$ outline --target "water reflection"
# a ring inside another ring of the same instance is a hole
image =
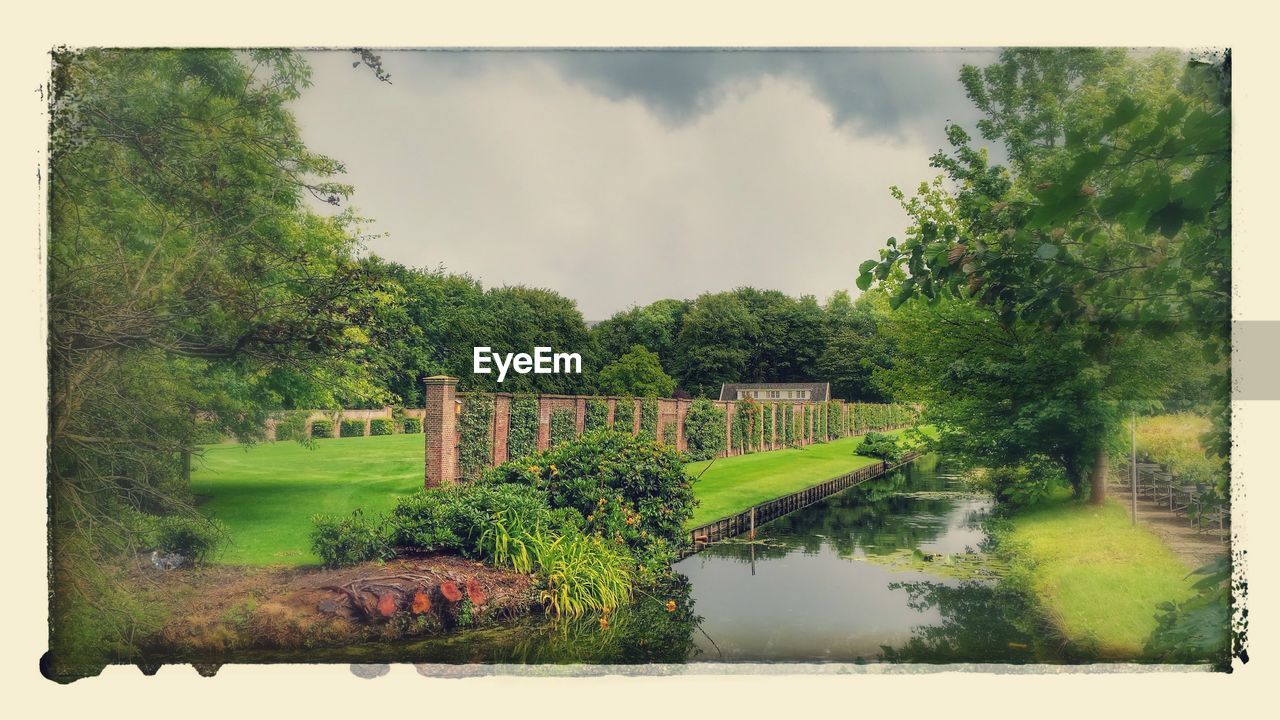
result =
[[[697,634],[698,660],[749,661],[831,661],[1024,662],[1044,654],[1032,644],[1031,609],[1024,598],[989,581],[961,580],[950,566],[934,569],[929,560],[979,551],[987,537],[981,525],[993,507],[991,499],[966,492],[958,476],[935,456],[924,457],[906,469],[851,489],[759,528],[756,541],[717,544],[676,564],[676,570],[689,578],[705,635]]]

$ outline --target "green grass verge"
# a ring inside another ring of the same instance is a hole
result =
[[[1192,594],[1189,570],[1148,528],[1132,526],[1125,510],[1118,502],[1109,501],[1100,508],[1067,499],[1023,511],[1012,516],[1010,538],[1015,555],[1030,561],[1031,590],[1038,596],[1051,621],[1065,638],[1084,647],[1093,647],[1102,659],[1133,659],[1138,657],[1154,628],[1157,603],[1183,600]]]
[[[412,493],[422,487],[425,450],[423,434],[393,435],[316,440],[312,449],[293,442],[266,443],[253,446],[221,445],[206,448],[203,463],[192,472],[193,492],[208,499],[199,506],[204,513],[226,522],[232,541],[218,559],[219,563],[260,565],[277,564],[294,565],[319,563],[309,546],[312,516],[317,513],[346,514],[359,507],[371,515],[391,510],[398,496]]]
[[[699,504],[692,519],[685,526],[692,528],[746,509],[763,502],[797,491],[862,467],[876,463],[879,459],[856,455],[856,450],[863,440],[861,435],[803,447],[737,456],[689,464],[686,470],[693,476],[701,475],[693,487]]]

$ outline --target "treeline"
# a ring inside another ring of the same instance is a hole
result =
[[[703,294],[691,300],[664,299],[620,312],[590,328],[573,300],[549,290],[520,286],[486,288],[468,275],[414,269],[373,256],[361,263],[381,302],[365,328],[364,365],[377,392],[343,398],[348,407],[396,404],[415,406],[422,402],[422,378],[443,373],[460,378],[460,389],[490,391],[716,397],[723,382],[827,381],[836,398],[876,403],[889,400],[873,382],[874,369],[889,367],[894,349],[880,329],[888,314],[887,300],[875,290],[855,300],[841,290],[821,304],[811,295],[795,298],[778,291],[746,287],[724,292]],[[499,385],[495,374],[479,375],[472,373],[472,347],[487,346],[499,353],[528,352],[538,345],[583,355],[582,375],[509,375]]]

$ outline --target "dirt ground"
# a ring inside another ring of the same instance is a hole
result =
[[[139,598],[167,609],[166,618],[146,644],[158,652],[175,654],[222,652],[238,649],[284,649],[388,640],[432,634],[525,614],[535,607],[529,577],[449,554],[398,558],[384,563],[368,563],[341,569],[218,566],[162,571],[142,562],[130,576]]]
[[[1190,524],[1186,516],[1169,511],[1167,507],[1144,499],[1139,499],[1137,510],[1138,522],[1154,531],[1174,553],[1190,570],[1198,568],[1228,553],[1229,526],[1221,535],[1216,527],[1200,532]],[[1131,497],[1127,489],[1112,489],[1113,497],[1122,503],[1126,510],[1132,515]]]

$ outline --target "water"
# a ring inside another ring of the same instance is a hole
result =
[[[757,529],[757,541],[717,544],[676,564],[675,570],[689,579],[695,608],[702,621],[692,661],[835,661],[1022,662],[1047,659],[1045,649],[1036,647],[1033,614],[1025,597],[1002,586],[991,577],[998,568],[980,553],[987,538],[982,525],[994,506],[990,498],[965,492],[957,476],[936,456],[926,456],[907,468],[848,490]]]

